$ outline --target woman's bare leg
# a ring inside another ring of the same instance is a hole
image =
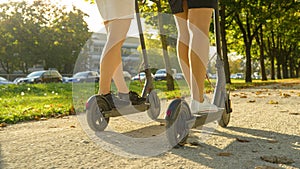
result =
[[[100,62],[100,73],[99,90],[99,94],[106,94],[110,92],[111,82],[113,76],[117,87],[120,92],[128,93],[128,89],[125,82],[123,75],[122,69],[121,48],[126,38],[127,33],[129,29],[131,21],[131,19],[121,19],[119,20],[114,20],[106,22],[105,25],[107,32],[107,42],[103,50],[102,56]]]
[[[129,93],[129,91],[128,87],[124,78],[123,71],[123,67],[122,62],[117,68],[114,74],[113,75],[113,79],[116,86],[116,89],[117,87],[119,93]]]
[[[191,71],[191,89],[192,99],[197,101],[201,103],[204,101],[203,95],[204,91],[204,86],[206,74],[206,68],[208,63],[209,53],[209,28],[213,9],[209,8],[193,8],[189,10],[188,15],[189,25],[189,29],[191,33],[190,40],[190,48],[189,52]]]
[[[185,0],[183,2],[183,6],[184,12],[178,13],[173,16],[175,16],[175,20],[178,32],[177,45],[177,53],[180,66],[189,87],[190,87],[190,64],[188,55],[189,49],[189,39],[190,39],[189,35],[189,31],[187,22],[188,16],[188,12],[187,1]]]

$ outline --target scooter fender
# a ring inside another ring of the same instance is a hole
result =
[[[173,101],[172,101],[167,110],[165,120],[169,121],[173,121],[176,120],[178,115],[179,111],[176,110],[180,109],[180,107],[182,103],[183,99],[179,98],[177,99],[176,99]]]
[[[85,106],[86,110],[88,110],[93,106],[98,105],[98,102],[106,102],[107,106],[108,104],[110,108],[110,111],[112,109],[110,104],[109,103],[106,98],[105,98],[100,95],[94,95],[90,97],[87,101]]]

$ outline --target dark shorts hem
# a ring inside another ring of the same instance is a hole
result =
[[[217,5],[217,0],[187,0],[188,5],[188,9],[195,8],[213,8],[215,9]],[[170,7],[173,14],[180,13],[184,11],[183,8],[183,0],[168,0],[169,2]]]

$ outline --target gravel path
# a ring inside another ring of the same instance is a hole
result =
[[[44,121],[28,122],[0,128],[0,168],[102,168],[129,168],[136,169],[147,168],[164,169],[168,168],[172,169],[199,168],[244,169],[263,168],[261,169],[286,168],[293,169],[300,168],[300,84],[290,83],[235,91],[231,93],[233,111],[231,115],[231,120],[227,128],[217,127],[210,136],[203,139],[203,130],[199,128],[192,130],[186,146],[176,149],[172,149],[151,157],[130,157],[130,153],[135,153],[134,149],[140,149],[151,154],[152,151],[164,147],[162,138],[162,146],[152,144],[151,138],[159,137],[166,127],[160,122],[152,122],[141,124],[127,119],[123,117],[111,118],[109,126],[124,136],[138,138],[146,142],[142,147],[135,147],[128,143],[124,145],[121,138],[114,137],[114,133],[106,132],[105,138],[113,138],[119,144],[118,149],[112,149],[103,148],[103,144],[96,142],[80,123],[77,116],[72,116],[56,119],[49,119]],[[101,141],[109,144],[106,140]],[[119,151],[119,154],[114,151]]]

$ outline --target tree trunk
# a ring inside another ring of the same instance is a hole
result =
[[[282,67],[283,73],[283,77],[284,79],[289,78],[288,67],[288,57],[289,56],[285,55],[283,57]]]
[[[227,50],[228,52],[227,48],[226,33],[226,22],[225,9],[225,5],[221,5],[220,16],[221,17],[220,24],[221,37],[222,45],[222,52],[223,56],[224,68],[225,73],[226,83],[231,83],[230,74],[230,68],[228,59]]]
[[[281,61],[280,56],[278,52],[278,49],[276,49],[276,57],[277,65],[276,63],[277,68],[276,66],[277,75],[277,79],[282,79],[281,72]]]
[[[245,82],[252,82],[251,73],[252,68],[251,63],[252,62],[251,59],[251,45],[252,44],[248,43],[246,45],[246,73]]]
[[[167,46],[168,48],[167,40],[163,26],[163,21],[161,13],[162,13],[161,3],[160,0],[158,0],[157,2],[156,0],[158,11],[158,22],[160,37],[162,45],[163,51],[163,53],[164,61],[167,73],[167,78],[166,76],[167,84],[167,90],[170,91],[174,90],[175,89],[174,85],[173,72],[171,68],[171,64],[170,63],[168,51]]]
[[[274,52],[275,54],[273,46],[271,42],[270,38],[267,39],[268,45],[268,49],[270,58],[271,66],[271,71],[270,69],[271,75],[271,80],[275,80],[275,67]]]
[[[295,78],[295,71],[293,62],[291,58],[289,60],[289,66],[290,70],[289,68],[289,73],[291,78]]]
[[[264,53],[264,49],[263,34],[263,30],[261,26],[260,31],[258,35],[257,33],[256,40],[259,45],[260,51],[260,56],[259,61],[260,59],[261,75],[262,81],[266,81],[267,79],[265,67],[264,58],[265,58]]]
[[[288,58],[289,52],[287,48],[283,43],[284,43],[284,39],[281,43],[280,48],[280,55],[282,59],[282,64],[281,62],[282,68],[282,74],[284,79],[289,78],[288,71]]]
[[[300,62],[299,60],[298,65],[296,68],[296,78],[299,78],[300,74]]]

